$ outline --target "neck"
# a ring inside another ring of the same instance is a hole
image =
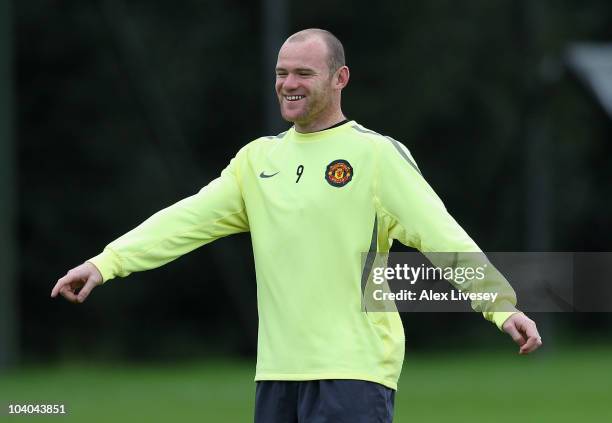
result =
[[[303,123],[295,122],[295,130],[300,133],[309,133],[319,131],[330,127],[346,119],[346,118],[340,109],[338,109],[337,112],[323,119],[318,119],[312,122],[307,123]]]

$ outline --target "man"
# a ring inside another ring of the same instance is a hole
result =
[[[156,214],[106,247],[102,253],[68,272],[52,289],[52,298],[60,294],[71,302],[83,302],[95,287],[112,278],[157,267],[218,238],[238,232],[251,231],[258,285],[259,326],[255,422],[284,422],[392,422],[393,402],[404,354],[404,332],[398,312],[366,313],[361,311],[362,281],[367,279],[370,270],[361,264],[361,252],[388,252],[393,239],[423,251],[481,251],[450,215],[421,175],[408,150],[398,142],[367,129],[345,117],[341,109],[341,92],[350,80],[341,43],[330,32],[310,28],[292,35],[281,47],[276,68],[276,90],[283,118],[295,125],[285,133],[257,139],[242,148],[220,176],[196,194]],[[513,308],[516,301],[513,292],[498,299],[511,311],[483,313],[520,344],[520,353],[527,354],[542,345],[534,322]]]

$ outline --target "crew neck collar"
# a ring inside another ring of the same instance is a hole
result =
[[[317,138],[325,137],[329,135],[334,134],[340,131],[344,128],[350,123],[355,121],[345,119],[327,128],[313,132],[303,133],[296,131],[295,126],[290,129],[290,131],[295,139],[299,141],[313,140]]]
[[[346,119],[345,117],[345,119],[341,121],[326,128],[316,131],[314,132],[319,132],[335,128],[336,127],[340,126],[350,121],[348,120],[350,119]]]

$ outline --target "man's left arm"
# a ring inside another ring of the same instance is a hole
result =
[[[376,185],[376,194],[379,212],[386,214],[392,223],[390,229],[390,236],[411,247],[415,248],[424,253],[483,253],[476,244],[448,212],[440,199],[421,174],[409,151],[400,143],[391,139],[388,143],[380,144],[378,154],[379,179]],[[495,323],[499,329],[509,334],[520,347],[519,353],[526,354],[535,350],[542,344],[535,323],[516,308],[516,296],[513,289],[499,272],[491,265],[491,271],[487,273],[486,287],[499,294],[495,302],[479,304],[485,318]]]

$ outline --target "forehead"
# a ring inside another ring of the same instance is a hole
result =
[[[327,66],[327,57],[328,59],[327,47],[324,42],[318,37],[313,36],[301,41],[286,41],[281,48],[278,55],[277,67],[282,67],[288,69],[292,68],[307,67],[324,70]]]

